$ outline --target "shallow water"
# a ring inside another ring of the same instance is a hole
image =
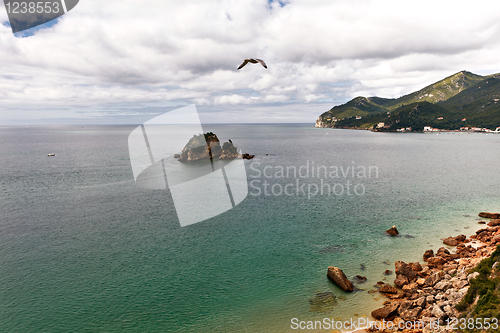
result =
[[[290,319],[355,318],[368,314],[384,301],[376,294],[367,294],[374,282],[384,279],[383,271],[394,268],[394,260],[416,261],[426,249],[442,247],[440,238],[472,233],[477,227],[478,211],[500,211],[498,162],[500,135],[454,134],[374,133],[363,131],[316,129],[306,125],[210,125],[203,128],[217,134],[221,140],[230,139],[243,151],[256,155],[255,159],[245,162],[249,182],[254,181],[245,200],[233,209],[204,222],[181,228],[168,190],[143,190],[135,185],[128,156],[127,139],[134,126],[122,126],[2,128],[0,132],[0,282],[0,324],[5,331],[33,332],[92,331],[121,332],[291,332]],[[357,285],[361,290],[352,294],[344,293],[326,279],[326,269],[332,265],[341,267],[349,278],[359,274],[368,277],[367,283]],[[338,304],[331,313],[310,312],[309,300],[318,293],[330,291],[336,295]],[[325,183],[345,188],[342,194],[315,194],[298,191],[277,195],[279,190],[298,181],[313,190]],[[340,169],[340,178],[308,173],[309,178],[276,175],[280,168],[311,170],[313,166]],[[342,170],[377,167],[378,177],[343,177]],[[396,224],[403,237],[390,238],[383,233]],[[358,193],[347,194],[347,180],[358,189]],[[266,179],[269,183],[269,196],[263,193]],[[57,157],[46,157],[54,151]]]

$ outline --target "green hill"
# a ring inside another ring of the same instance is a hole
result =
[[[422,130],[424,126],[429,126],[444,129],[458,129],[464,126],[484,127],[493,129],[500,126],[500,76],[496,74],[487,76],[481,76],[466,71],[462,71],[437,82],[418,91],[395,99],[388,99],[377,97],[357,97],[343,105],[337,106],[322,114],[317,121],[317,127],[356,128],[372,128],[382,121],[385,125],[383,130],[395,130],[399,128],[412,127],[412,130]],[[462,121],[465,117],[467,121]]]

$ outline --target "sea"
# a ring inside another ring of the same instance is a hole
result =
[[[384,275],[385,270],[394,270],[394,261],[422,261],[423,251],[443,246],[441,238],[462,234],[471,235],[480,227],[478,213],[482,211],[500,212],[500,135],[476,133],[375,133],[368,131],[315,128],[310,124],[227,124],[203,126],[203,130],[215,133],[222,142],[230,139],[242,152],[256,155],[252,160],[244,160],[249,194],[242,202],[218,215],[182,228],[169,189],[142,189],[134,180],[128,148],[128,137],[138,125],[80,125],[0,127],[0,332],[332,332],[327,329],[294,329],[293,321],[346,320],[370,317],[371,311],[382,305],[384,298],[372,291],[377,281],[393,283],[394,275]],[[351,281],[357,274],[366,277],[366,282],[355,282],[355,292],[347,294],[327,279],[328,266],[340,267]],[[395,224],[401,237],[389,237],[384,232]],[[330,301],[317,303],[326,294]]]

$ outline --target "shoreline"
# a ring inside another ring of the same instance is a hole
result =
[[[469,289],[471,280],[475,279],[480,273],[467,273],[491,256],[500,244],[500,214],[481,213],[478,215],[488,221],[478,221],[478,225],[489,223],[470,236],[460,235],[443,239],[443,246],[438,249],[436,253],[431,249],[426,251],[423,255],[423,260],[428,263],[421,266],[418,261],[414,263],[406,263],[402,261],[395,261],[395,271],[396,279],[391,284],[380,281],[374,286],[379,294],[387,299],[382,307],[371,312],[369,326],[352,330],[347,329],[341,330],[346,333],[371,333],[375,332],[384,333],[392,332],[415,333],[429,333],[433,332],[448,333],[454,332],[458,330],[447,327],[445,320],[458,318],[461,313],[455,309],[456,305],[462,301]],[[417,325],[410,328],[405,328],[406,323],[413,323]],[[452,247],[449,251],[445,246]],[[436,326],[436,321],[441,326]]]

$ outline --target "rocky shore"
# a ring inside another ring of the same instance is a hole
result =
[[[381,294],[387,298],[382,307],[373,311],[371,315],[376,320],[365,331],[370,332],[378,332],[428,333],[433,332],[446,333],[457,332],[456,328],[452,329],[446,324],[451,320],[456,320],[460,315],[456,307],[468,292],[471,282],[481,273],[475,272],[470,274],[470,270],[477,266],[482,260],[490,257],[500,243],[500,214],[492,213],[479,213],[480,217],[492,219],[485,228],[479,230],[468,238],[464,234],[442,240],[444,244],[455,247],[451,252],[445,247],[438,248],[436,252],[432,249],[427,250],[423,255],[423,260],[428,263],[424,266],[417,262],[413,263],[406,263],[402,261],[395,261],[395,277],[394,286],[380,281],[368,292]],[[332,275],[333,270],[330,266],[328,277],[333,281],[345,288],[346,282],[341,270],[335,274],[335,280]]]
[[[394,324],[370,328],[368,332],[392,332],[401,331],[406,333],[449,332],[457,332],[446,325],[449,319],[458,318],[460,314],[455,307],[467,293],[470,286],[470,282],[478,276],[478,272],[468,274],[468,270],[474,268],[484,259],[490,256],[495,250],[500,241],[500,220],[493,220],[488,223],[488,227],[479,230],[468,238],[464,235],[443,239],[444,244],[457,247],[452,253],[444,247],[439,248],[436,253],[431,249],[423,253],[423,260],[428,263],[422,267],[419,263],[406,263],[398,260],[395,264],[396,279],[393,286],[383,283],[378,284],[379,292],[388,298],[383,307],[373,311],[371,316],[377,320],[388,321]],[[500,218],[500,214],[482,213],[478,215],[485,218]],[[417,323],[411,328],[398,329],[400,327],[407,327],[408,322]],[[398,325],[402,321],[406,325]],[[437,328],[437,323],[441,324]]]

